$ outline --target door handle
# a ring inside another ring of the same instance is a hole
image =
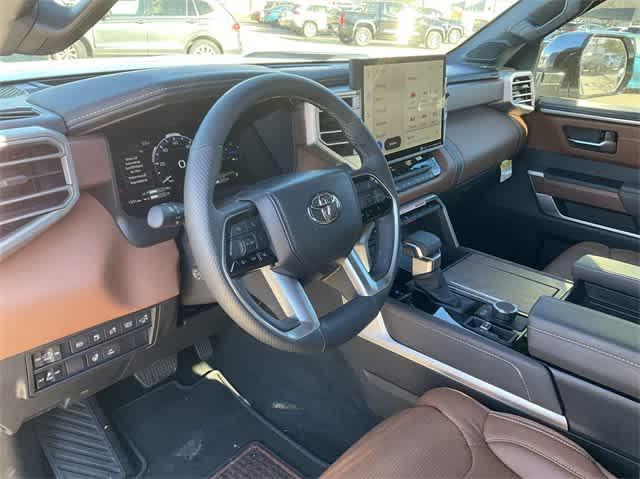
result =
[[[589,149],[593,149],[601,152],[608,153],[615,153],[617,149],[617,145],[616,136],[614,132],[608,131],[604,133],[604,139],[596,142],[592,141],[584,140],[573,138],[568,137],[567,140],[572,144],[580,148],[580,147]]]

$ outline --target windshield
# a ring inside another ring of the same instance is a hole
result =
[[[284,61],[318,61],[341,60],[358,57],[379,57],[434,54],[443,54],[455,47],[511,6],[517,0],[449,0],[361,1],[319,0],[277,1],[251,0],[119,0],[101,21],[67,49],[48,56],[13,55],[1,58],[0,72],[22,70],[38,65],[53,73],[67,69],[71,63],[88,67],[99,65],[127,66],[138,67],[145,64],[224,63],[262,63]],[[72,5],[76,0],[57,0]]]

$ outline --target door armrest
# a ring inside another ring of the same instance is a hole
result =
[[[583,281],[638,298],[640,295],[640,266],[638,266],[612,259],[593,255],[585,255],[575,262],[573,268],[573,277],[576,282]]]

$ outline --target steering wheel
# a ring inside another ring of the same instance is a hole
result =
[[[386,160],[371,134],[351,108],[331,91],[318,83],[296,75],[275,73],[259,75],[239,83],[216,101],[200,125],[190,149],[184,188],[185,225],[193,255],[207,286],[222,308],[240,327],[260,341],[282,350],[294,352],[319,352],[344,343],[359,333],[380,311],[394,280],[399,244],[399,217],[396,192]],[[313,104],[334,117],[361,158],[362,165],[357,171],[344,166],[282,175],[257,184],[220,205],[212,202],[223,159],[223,145],[231,129],[241,116],[260,103],[279,98]],[[310,279],[336,274],[342,275],[348,301],[329,314],[319,318],[303,286]],[[261,273],[285,316],[281,320],[250,294],[242,277],[255,270]],[[377,237],[377,252],[372,259],[365,254],[367,237],[374,225]]]

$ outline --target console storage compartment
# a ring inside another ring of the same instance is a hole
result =
[[[557,367],[619,392],[640,399],[640,325],[581,306],[547,297],[541,297],[532,310],[529,317],[528,338],[528,346],[530,355]]]
[[[574,284],[567,280],[545,274],[498,258],[474,251],[449,267],[444,271],[445,277],[451,288],[465,294],[491,303],[499,300],[503,300],[517,305],[520,313],[527,315],[534,304],[541,296],[548,296],[560,299],[565,298]]]

